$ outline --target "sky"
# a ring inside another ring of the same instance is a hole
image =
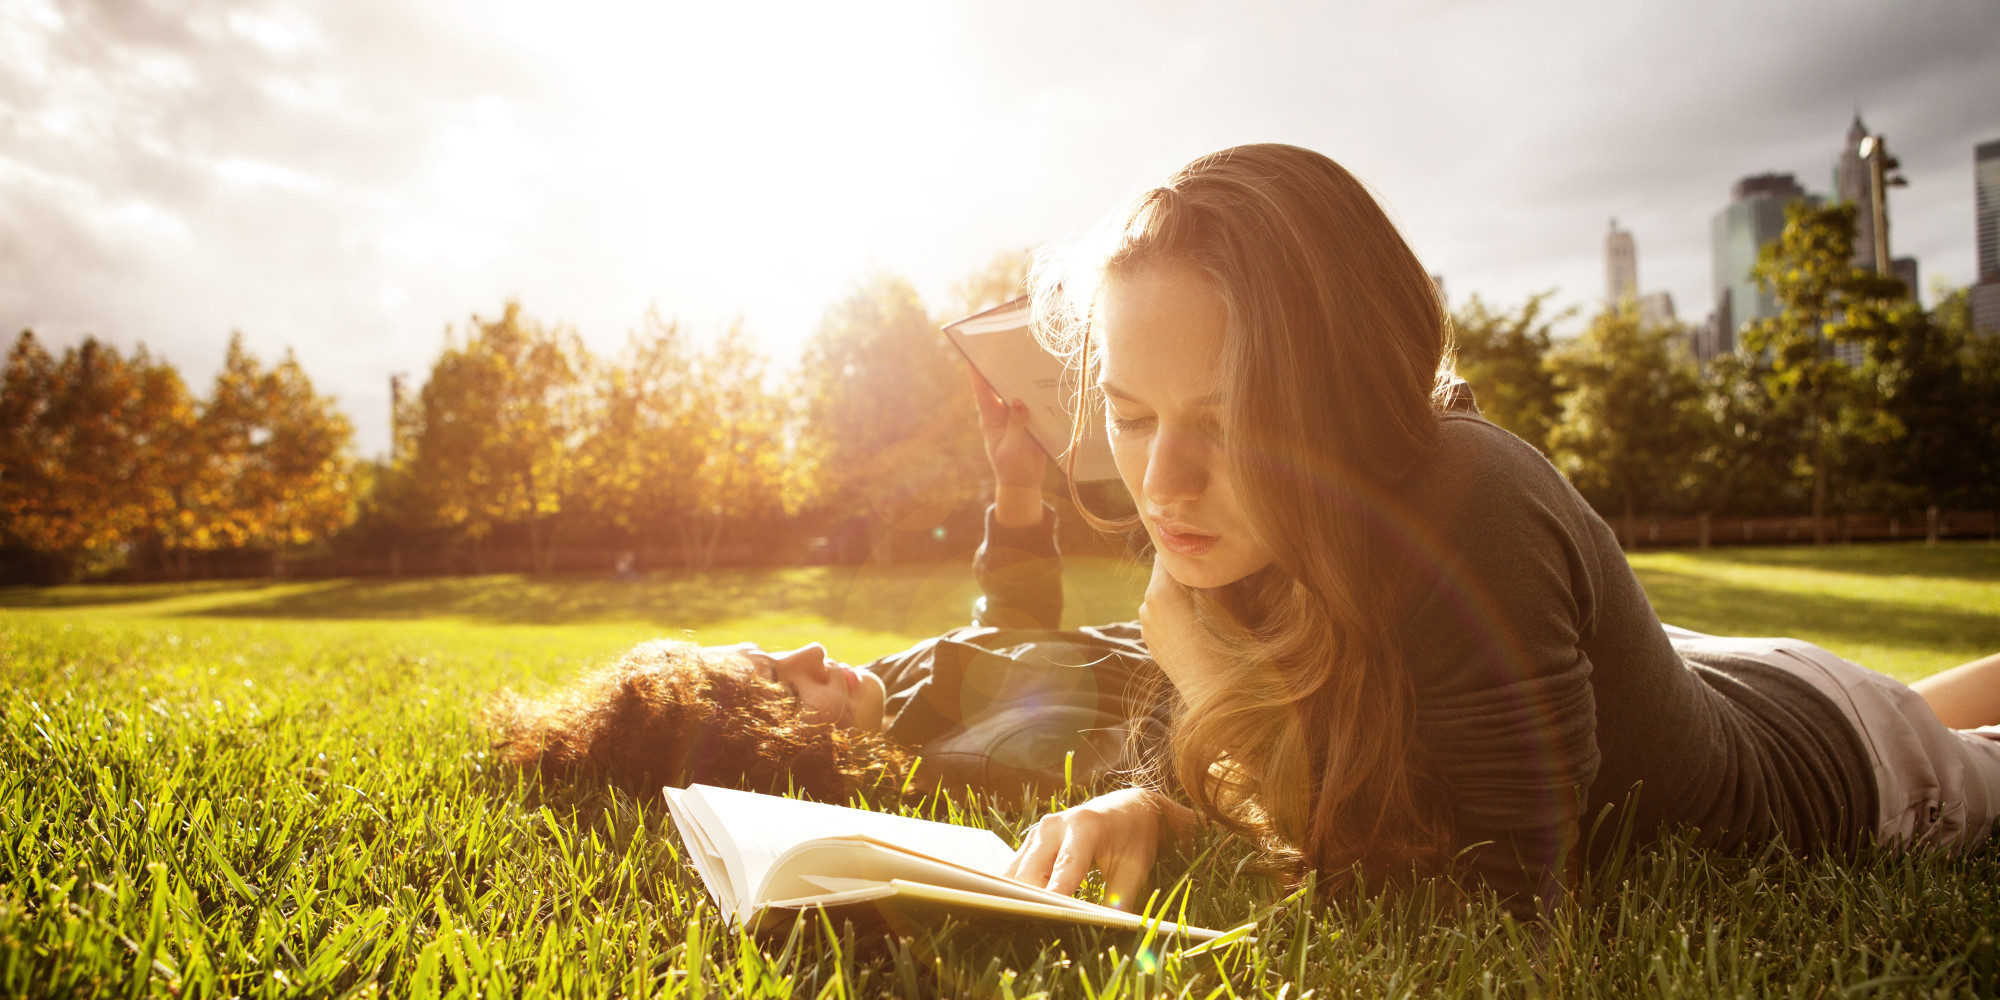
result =
[[[290,351],[354,419],[361,455],[387,452],[389,375],[424,375],[452,329],[518,300],[533,318],[574,326],[594,350],[614,354],[651,308],[704,336],[741,321],[782,367],[794,363],[828,306],[880,272],[908,278],[942,318],[953,284],[1003,252],[1074,234],[1194,156],[1237,143],[1282,140],[1338,159],[1376,191],[1456,306],[1473,294],[1504,307],[1544,290],[1587,313],[1603,302],[1603,240],[1611,217],[1636,235],[1641,291],[1669,291],[1684,321],[1712,309],[1708,227],[1740,176],[1778,170],[1823,193],[1853,115],[1884,135],[1910,183],[1891,194],[1893,252],[1919,258],[1925,287],[1973,281],[1973,145],[2000,137],[2000,5],[1989,0],[1576,2],[1192,3],[1173,0],[1015,0],[1005,3],[719,3],[493,0],[9,0],[0,10],[0,329],[30,329],[58,348],[92,335],[127,350],[144,343],[205,392],[235,330],[268,362]]]

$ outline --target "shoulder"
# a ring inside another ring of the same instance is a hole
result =
[[[1421,620],[1441,601],[1485,609],[1478,617],[1504,623],[1508,630],[1532,630],[1544,625],[1564,633],[1585,629],[1594,609],[1593,582],[1623,558],[1609,530],[1561,474],[1531,445],[1476,415],[1452,413],[1443,416],[1435,445],[1394,490],[1394,502],[1405,540],[1399,556],[1404,604]]]
[[[1442,415],[1434,447],[1411,469],[1396,491],[1412,513],[1436,525],[1467,521],[1490,525],[1495,517],[1510,520],[1522,517],[1560,515],[1558,521],[1571,521],[1589,509],[1540,450],[1476,414],[1453,412]]]

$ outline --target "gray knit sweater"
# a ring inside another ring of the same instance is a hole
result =
[[[1474,867],[1502,892],[1550,892],[1559,883],[1571,851],[1601,857],[1624,822],[1641,842],[1677,825],[1698,828],[1700,843],[1723,850],[1781,839],[1801,850],[1847,847],[1876,817],[1873,771],[1860,738],[1835,705],[1802,681],[1765,664],[1723,656],[1690,663],[1675,652],[1608,527],[1538,451],[1472,413],[1446,413],[1436,448],[1394,487],[1375,521],[1396,558],[1399,606],[1407,609],[1400,632],[1416,686],[1418,739],[1446,786],[1460,844],[1471,847]]]

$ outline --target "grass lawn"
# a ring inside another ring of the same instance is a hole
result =
[[[1440,888],[1316,904],[1255,875],[1240,844],[1200,843],[1162,869],[1192,886],[1187,919],[1217,927],[1258,919],[1260,942],[1196,957],[1110,933],[950,925],[888,942],[862,929],[753,942],[731,935],[684,864],[662,806],[589,786],[532,788],[489,762],[475,716],[497,688],[541,689],[646,637],[689,631],[703,641],[755,640],[777,649],[819,639],[842,658],[862,661],[964,622],[976,590],[959,566],[860,571],[821,568],[654,578],[640,583],[522,577],[0,590],[0,995],[932,996],[941,995],[1431,996],[2000,995],[2000,849],[1984,846],[1965,859],[1877,854],[1843,860],[1716,856],[1667,843],[1599,872],[1540,926],[1519,926],[1483,898],[1457,898]],[[1796,634],[1908,680],[2000,647],[2000,545],[1951,544],[1639,554],[1632,561],[1666,621],[1719,634]],[[1144,580],[1127,566],[1082,562],[1069,569],[1070,616],[1078,622],[1129,617]],[[983,803],[972,815],[1010,838],[1047,803]]]

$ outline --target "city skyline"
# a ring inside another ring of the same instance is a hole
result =
[[[1001,252],[1068,235],[1192,156],[1241,141],[1289,141],[1334,155],[1377,191],[1458,305],[1474,294],[1504,308],[1546,288],[1589,313],[1601,299],[1603,220],[1612,215],[1644,245],[1643,291],[1667,293],[1691,322],[1713,306],[1708,221],[1741,176],[1786,171],[1821,191],[1855,112],[1887,137],[1912,185],[1892,194],[1895,254],[1921,258],[1926,280],[1974,281],[1972,147],[2000,136],[2000,112],[1975,97],[2000,91],[1999,8],[1966,0],[1883,9],[1862,3],[1612,9],[1580,3],[1429,3],[1385,11],[1314,5],[884,6],[751,12],[472,0],[64,5],[43,0],[0,12],[0,289],[0,322],[66,346],[89,332],[125,349],[142,340],[204,386],[234,328],[268,359],[293,346],[313,378],[355,417],[364,455],[386,450],[388,374],[425,372],[447,328],[516,296],[534,317],[575,324],[595,349],[612,353],[653,304],[704,336],[739,318],[783,364],[815,330],[822,311],[875,270],[902,274],[941,312],[951,285]]]

